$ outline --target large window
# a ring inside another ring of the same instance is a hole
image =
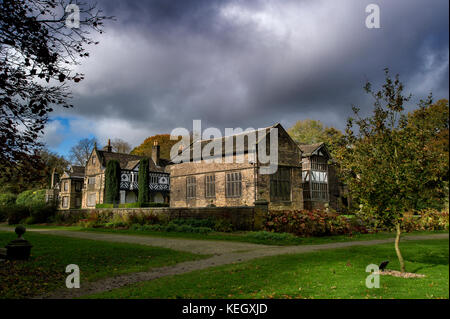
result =
[[[88,180],[88,184],[91,185],[95,185],[95,177],[89,177]]]
[[[215,197],[215,175],[206,175],[205,178],[205,197],[211,198]]]
[[[290,168],[285,168],[279,167],[276,173],[272,174],[270,178],[270,189],[271,201],[291,201],[291,172]]]
[[[226,188],[225,192],[226,197],[240,197],[242,194],[242,176],[240,172],[235,172],[231,173],[227,173],[226,176]]]
[[[196,180],[195,176],[191,176],[186,178],[186,197],[189,199],[195,198],[196,196]]]
[[[64,196],[62,199],[62,207],[64,208],[68,208],[69,204],[69,198],[68,196]]]
[[[64,183],[64,191],[68,191],[69,189],[69,183],[70,182],[66,181]]]
[[[96,194],[94,193],[92,194],[88,194],[87,202],[87,206],[92,207],[96,205]]]

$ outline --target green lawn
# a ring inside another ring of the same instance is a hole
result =
[[[323,244],[327,243],[351,241],[381,239],[394,238],[396,234],[387,232],[382,232],[370,234],[359,234],[330,236],[302,238],[293,236],[281,239],[272,239],[263,238],[259,236],[255,236],[255,232],[241,231],[229,233],[217,232],[212,232],[208,234],[170,232],[148,231],[138,231],[102,228],[92,228],[86,229],[79,226],[30,225],[26,228],[34,229],[43,228],[47,229],[58,230],[84,231],[95,232],[123,234],[158,237],[194,239],[199,240],[220,240],[271,245],[280,245],[284,246],[289,245],[316,244]],[[448,231],[421,231],[419,232],[405,233],[401,236],[421,235],[443,233],[448,233]]]
[[[391,261],[387,269],[399,269],[393,245],[387,244],[365,247],[356,247],[293,255],[286,255],[263,258],[243,263],[217,267],[185,274],[161,278],[153,281],[132,285],[101,294],[86,296],[88,298],[318,298],[396,298],[400,299],[411,298],[449,298],[449,240],[427,240],[427,241],[402,242],[401,246],[408,271],[425,274],[426,278],[405,279],[388,276],[381,276],[379,289],[368,289],[365,285],[365,279],[368,274],[364,271],[368,264],[374,263],[378,264],[387,259]]]
[[[82,239],[77,239],[51,235],[46,235],[27,232],[24,237],[33,244],[31,260],[27,262],[0,262],[0,298],[23,298],[41,294],[60,287],[65,287],[65,279],[67,275],[64,270],[68,264],[75,264],[80,267],[81,279],[81,284],[85,281],[90,281],[126,273],[144,271],[154,267],[159,267],[171,265],[184,261],[204,258],[204,256],[162,248],[122,243],[112,243]],[[14,233],[0,232],[0,247],[4,247],[10,241],[17,237]]]
[[[212,232],[208,234],[188,233],[175,232],[141,231],[123,230],[102,228],[88,229],[79,228],[75,230],[86,231],[101,232],[123,234],[173,238],[180,238],[202,240],[219,240],[241,242],[270,245],[279,245],[283,246],[294,245],[317,244],[321,244],[339,242],[369,240],[395,238],[395,233],[383,232],[368,234],[363,234],[357,233],[350,235],[341,235],[317,237],[297,237],[293,235],[287,238],[275,239],[277,238],[267,238],[259,236],[260,232],[243,231],[230,233]],[[425,235],[443,233],[448,233],[448,231],[416,231],[418,232],[405,233],[401,236],[421,235]]]

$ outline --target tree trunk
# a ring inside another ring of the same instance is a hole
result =
[[[406,272],[405,267],[404,259],[403,258],[400,250],[399,247],[400,238],[401,234],[400,224],[401,223],[397,222],[396,227],[396,232],[395,247],[396,253],[400,264],[401,270],[401,272]]]

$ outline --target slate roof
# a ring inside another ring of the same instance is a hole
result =
[[[85,173],[85,167],[81,166],[72,166],[62,174],[61,179],[84,179]]]
[[[69,173],[71,177],[77,177],[84,178],[85,172],[85,167],[83,166],[71,166]]]
[[[326,147],[325,143],[321,142],[322,143],[317,143],[313,144],[305,145],[300,144],[298,145],[302,152],[302,156],[304,157],[308,157],[315,154],[319,149],[323,149],[325,153],[326,153],[328,157],[331,157]]]
[[[215,141],[222,144],[222,156],[225,156],[225,146],[227,142],[231,144],[230,140],[233,139],[233,153],[236,153],[236,140],[238,136],[242,136],[251,133],[257,132],[256,137],[257,138],[256,143],[257,145],[270,131],[270,130],[280,125],[278,123],[269,127],[268,127],[250,131],[245,131],[241,133],[220,138],[215,139],[199,140],[195,141],[187,148],[183,152],[183,156],[187,152],[191,151],[190,158],[194,157],[193,155],[194,146],[200,143],[201,147],[201,151],[208,144],[213,141]],[[244,147],[241,153],[248,153],[249,147],[248,141],[244,136]]]

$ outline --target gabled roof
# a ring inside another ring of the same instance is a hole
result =
[[[218,144],[222,144],[222,156],[229,155],[225,153],[225,145],[232,142],[233,148],[233,152],[235,155],[237,151],[236,148],[236,141],[238,137],[244,137],[244,145],[243,150],[237,150],[244,154],[249,152],[249,144],[247,139],[245,139],[245,135],[253,133],[256,133],[256,145],[262,140],[266,137],[273,128],[282,128],[281,124],[278,123],[271,126],[264,128],[246,131],[236,134],[215,139],[199,140],[192,142],[189,147],[182,152],[182,155],[186,156],[186,152],[190,152],[190,157],[192,160],[193,154],[193,149],[200,143],[200,149],[203,150],[203,148],[211,142],[217,142]],[[292,143],[296,144],[293,140]]]
[[[70,175],[73,177],[80,177],[84,178],[85,172],[85,167],[83,166],[71,166],[70,171]]]
[[[320,143],[316,143],[314,144],[304,145],[300,144],[298,145],[301,150],[303,154],[301,155],[304,157],[308,157],[314,155],[319,155],[319,151],[323,151],[328,157],[328,158],[332,158],[331,157],[324,142]]]
[[[70,166],[70,168],[63,173],[61,177],[61,179],[84,179],[85,171],[85,167],[81,166]]]

